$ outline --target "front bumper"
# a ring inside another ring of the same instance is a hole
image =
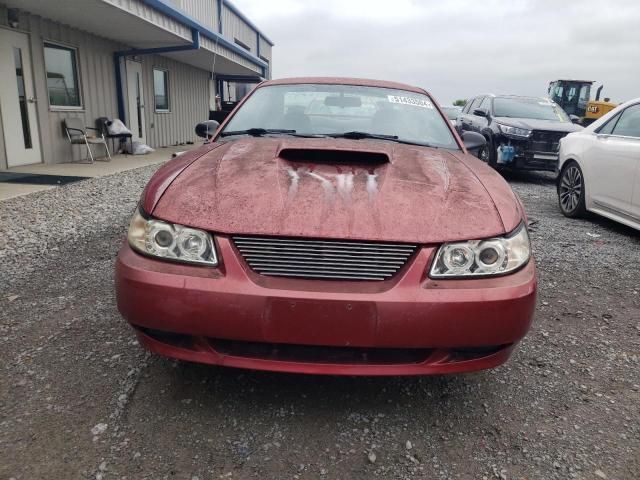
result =
[[[116,267],[116,291],[119,310],[136,331],[143,346],[165,356],[203,363],[255,369],[304,373],[359,375],[405,375],[450,373],[491,368],[507,360],[515,344],[525,335],[531,324],[536,297],[536,275],[533,261],[516,273],[502,277],[468,280],[432,280],[425,275],[436,248],[423,247],[393,279],[380,282],[341,282],[265,277],[250,270],[227,237],[216,237],[217,249],[225,264],[215,269],[168,263],[138,255],[125,242],[119,254]],[[306,348],[312,353],[298,355]]]
[[[515,158],[510,162],[503,164],[498,161],[499,165],[517,170],[535,170],[556,172],[558,163],[558,143],[553,141],[546,142],[529,139],[526,140],[514,138],[503,135],[497,135],[494,140],[496,148],[506,144],[515,148]]]

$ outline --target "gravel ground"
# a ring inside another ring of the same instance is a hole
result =
[[[112,275],[113,261],[140,192],[156,166],[90,180],[0,203],[0,460],[0,479],[218,479],[417,478],[440,479],[639,479],[640,468],[640,234],[603,219],[568,220],[557,209],[552,178],[543,174],[510,177],[529,213],[540,280],[539,304],[534,327],[512,359],[494,371],[448,377],[400,378],[349,378],[300,376],[221,369],[175,362],[143,353],[115,308]]]

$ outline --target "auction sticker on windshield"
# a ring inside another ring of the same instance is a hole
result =
[[[429,101],[424,99],[411,97],[402,96],[388,95],[388,100],[390,103],[394,103],[414,106],[433,109],[433,104]]]

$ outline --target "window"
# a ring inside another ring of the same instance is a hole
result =
[[[237,38],[234,38],[234,42],[245,50],[250,51],[250,47],[248,45]]]
[[[613,130],[613,135],[632,137],[636,137],[640,138],[640,103],[627,108],[622,113],[619,120],[616,124]]]
[[[478,108],[479,108],[480,104],[484,97],[478,97],[476,98],[475,98],[470,106],[469,111],[470,114],[473,114],[474,110]]]
[[[467,100],[464,106],[463,107],[462,113],[469,113],[470,109],[471,106],[474,100],[473,98],[468,100]]]
[[[620,117],[619,113],[612,118],[605,123],[602,127],[601,126],[597,132],[597,133],[603,135],[610,135],[612,132],[617,122]]]
[[[49,101],[50,107],[78,109],[82,107],[77,62],[77,53],[76,49],[48,43],[44,43],[44,51]]]
[[[169,72],[166,70],[155,68],[153,69],[154,89],[155,112],[169,112]]]
[[[484,97],[478,108],[480,108],[485,110],[488,112],[490,108],[490,102],[489,97]]]

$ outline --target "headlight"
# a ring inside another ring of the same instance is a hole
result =
[[[144,254],[177,262],[217,266],[218,260],[211,235],[204,231],[145,217],[137,209],[129,225],[128,240],[132,248]]]
[[[530,130],[506,125],[498,124],[499,129],[503,134],[516,137],[520,137],[527,138],[531,135],[532,131]]]
[[[430,277],[435,278],[460,277],[474,277],[505,274],[513,271],[524,265],[529,261],[531,253],[530,240],[524,223],[508,236],[483,240],[477,240],[444,244],[439,249],[430,272]]]

